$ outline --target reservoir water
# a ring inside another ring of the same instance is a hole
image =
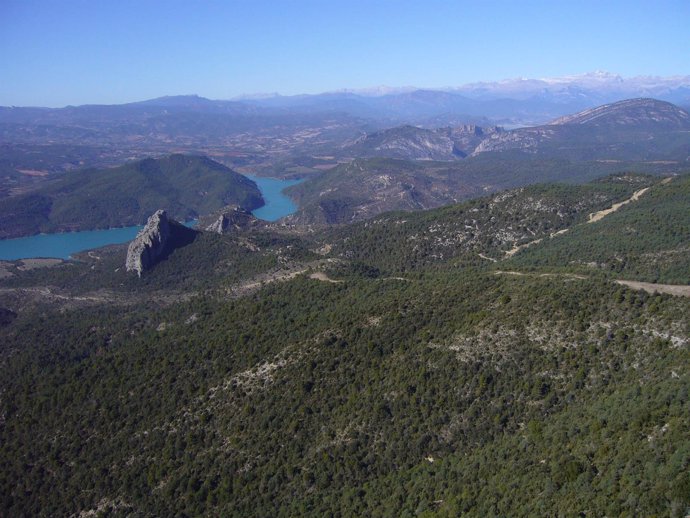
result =
[[[46,257],[67,259],[73,254],[83,251],[108,245],[128,242],[134,238],[142,226],[131,226],[127,227],[87,231],[47,234],[41,234],[20,238],[0,240],[0,260],[14,260],[27,258]],[[261,191],[266,204],[252,213],[257,217],[269,221],[273,221],[295,212],[297,208],[292,201],[281,191],[287,187],[298,183],[303,180],[284,180],[247,176],[255,182]],[[193,226],[197,221],[192,221],[184,223],[189,226]]]
[[[288,187],[302,182],[304,179],[292,180],[284,180],[246,175],[249,178],[255,182],[260,190],[264,199],[265,205],[253,211],[253,215],[260,219],[268,221],[275,221],[296,211],[297,207],[291,199],[286,195],[282,191]]]

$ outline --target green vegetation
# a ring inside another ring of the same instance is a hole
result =
[[[546,156],[535,156],[515,149],[493,153],[485,153],[454,162],[415,161],[380,158],[355,160],[332,169],[309,181],[288,188],[286,192],[298,202],[300,209],[291,219],[304,223],[336,224],[369,219],[383,212],[395,210],[415,211],[452,204],[506,189],[529,185],[539,182],[566,182],[575,184],[590,181],[603,176],[622,172],[655,174],[679,170],[678,163],[663,164],[628,161],[579,161]]]
[[[625,205],[599,222],[577,226],[567,235],[559,236],[546,242],[541,246],[525,250],[510,263],[513,268],[571,266],[584,273],[601,270],[619,278],[674,284],[690,284],[690,211],[687,204],[690,199],[690,174],[672,178],[670,183],[656,185],[635,202]]]
[[[610,207],[614,203],[628,198],[636,190],[651,184],[656,180],[652,177],[631,175],[616,175],[590,184],[573,186],[558,184],[536,185],[429,211],[386,214],[368,221],[325,232],[321,238],[323,242],[332,243],[336,255],[347,259],[366,263],[390,274],[432,266],[446,268],[449,264],[466,266],[489,265],[489,260],[481,258],[479,254],[497,260],[503,258],[508,250],[586,221],[589,213]]]
[[[83,294],[103,289],[131,296],[164,291],[179,295],[187,291],[222,290],[229,286],[265,272],[283,270],[296,263],[313,260],[319,257],[309,250],[303,241],[292,236],[265,231],[256,231],[249,233],[222,235],[211,233],[200,233],[192,243],[174,250],[169,257],[139,278],[124,270],[127,245],[114,245],[98,250],[95,258],[88,253],[79,254],[76,259],[52,268],[38,268],[22,271],[20,266],[11,266],[6,269],[15,275],[2,280],[2,286],[17,288],[33,286],[51,286],[72,295]]]
[[[301,279],[266,289],[248,299],[226,302],[199,299],[165,309],[98,309],[52,313],[15,322],[4,335],[3,398],[2,457],[9,460],[0,480],[6,514],[51,515],[95,508],[103,501],[125,506],[115,513],[260,516],[305,514],[392,515],[430,511],[446,514],[554,514],[582,511],[641,514],[683,511],[687,505],[689,351],[673,342],[687,337],[688,301],[628,291],[594,281],[570,282],[468,274],[446,274],[409,281],[365,280],[336,285]]]
[[[75,171],[67,173],[27,194],[3,199],[0,205],[0,237],[14,237],[42,232],[82,230],[141,224],[157,209],[165,208],[171,217],[181,220],[190,219],[229,204],[236,204],[250,210],[262,204],[261,194],[252,181],[207,158],[178,155],[160,159],[147,159],[112,169]]]
[[[65,516],[90,511],[112,516],[681,516],[690,512],[690,298],[633,291],[610,281],[617,271],[589,271],[588,275],[572,276],[582,266],[556,263],[560,256],[548,252],[562,240],[574,239],[569,257],[586,256],[585,235],[612,220],[617,229],[656,213],[686,228],[688,176],[664,184],[646,176],[618,175],[585,186],[539,185],[422,213],[392,213],[349,227],[299,237],[265,229],[222,236],[203,234],[138,279],[123,272],[124,248],[114,246],[78,263],[25,271],[15,265],[4,269],[13,275],[0,280],[0,307],[7,308],[0,335],[0,515]],[[314,264],[319,257],[334,282],[312,279],[306,273],[272,283],[267,274],[286,267]],[[648,238],[657,222],[635,226],[647,249],[680,247],[669,230]],[[586,224],[588,213],[606,208],[649,185],[647,194],[596,224]],[[504,260],[506,250],[541,237],[542,241]],[[64,298],[28,300],[41,289],[54,289]],[[620,240],[611,242],[609,253],[637,255]],[[668,272],[682,268],[684,258],[670,254]],[[256,287],[239,294],[232,287],[249,283]],[[622,270],[634,278],[641,269]]]

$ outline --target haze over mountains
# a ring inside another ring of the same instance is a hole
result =
[[[374,92],[333,92],[316,95],[278,96],[217,101],[192,95],[163,97],[124,105],[91,105],[50,108],[0,107],[0,192],[28,188],[44,175],[86,167],[115,166],[129,160],[180,152],[207,155],[241,171],[274,176],[298,176],[335,166],[341,160],[366,156],[383,156],[406,159],[452,160],[472,154],[482,137],[497,130],[546,124],[560,117],[628,98],[652,98],[670,101],[681,107],[690,104],[690,76],[665,78],[641,77],[627,79],[611,74],[599,72],[580,76],[541,80],[510,80],[494,83],[479,83],[445,90],[385,89]],[[415,150],[408,139],[419,139],[421,132],[408,129],[407,143],[396,143],[402,130],[393,128],[407,125],[430,130],[421,141],[433,141],[433,149],[425,144]],[[502,147],[517,134],[508,133],[492,142]],[[387,153],[372,152],[372,147],[387,147]]]
[[[6,116],[0,124],[5,137],[0,187],[10,198],[3,210],[13,236],[53,228],[65,228],[65,221],[49,223],[45,183],[50,183],[54,174],[75,175],[69,171],[88,165],[109,166],[145,156],[161,156],[174,152],[208,155],[238,171],[282,177],[309,177],[309,181],[288,190],[301,207],[289,220],[297,224],[338,224],[371,217],[387,210],[418,210],[453,203],[481,194],[541,181],[583,182],[618,170],[657,173],[682,171],[690,159],[690,114],[675,104],[651,98],[627,99],[560,117],[542,125],[512,129],[489,125],[466,124],[431,128],[360,118],[350,114],[279,107],[259,107],[233,102],[211,101],[192,96],[165,98],[122,106],[89,106],[60,109],[5,109]],[[137,209],[136,214],[106,214],[109,206],[102,206],[97,219],[74,213],[67,228],[81,228],[105,220],[109,226],[144,222],[148,215]],[[60,195],[60,202],[83,208],[84,193],[99,197],[87,181],[82,190]],[[41,206],[32,216],[11,208],[18,204],[32,209]],[[185,204],[186,214],[204,215],[191,204]],[[218,201],[205,207],[208,213],[226,204]],[[22,199],[44,201],[26,205]],[[94,207],[76,212],[93,214]],[[145,206],[148,214],[157,207]],[[179,208],[169,207],[174,216]]]
[[[0,517],[347,518],[647,517],[690,518],[690,55],[687,51],[690,1],[376,1],[364,0],[72,2],[0,0],[0,258],[0,356]]]
[[[682,170],[690,165],[690,114],[671,103],[650,99],[624,100],[557,120],[551,124],[511,130],[470,126],[432,130],[408,126],[397,127],[370,134],[340,150],[345,156],[364,157],[331,169],[313,180],[293,187],[288,190],[299,201],[300,209],[290,220],[305,223],[342,223],[369,218],[387,210],[419,210],[455,202],[485,193],[541,181],[561,181],[580,182],[616,171],[636,171],[652,173]]]
[[[166,97],[129,105],[0,109],[0,237],[149,222],[133,243],[84,252],[72,260],[30,259],[0,263],[0,456],[8,462],[0,474],[0,514],[152,516],[436,516],[685,515],[690,513],[689,362],[690,114],[679,105],[646,96],[594,105],[583,84],[545,86],[536,94],[531,85],[512,85],[515,99],[490,99],[500,85],[475,94],[415,90],[375,96],[346,93],[236,101],[213,101],[194,96]],[[255,183],[236,172],[305,179],[287,190],[299,211],[275,224],[261,223],[249,213],[263,201]],[[496,125],[496,113],[508,121],[541,120],[537,125],[515,127]],[[592,76],[603,97],[623,91],[603,88],[613,78]],[[198,216],[200,224],[194,231],[174,221]],[[682,95],[682,83],[665,83],[666,95]]]
[[[3,119],[15,122],[49,120],[48,114],[59,120],[56,110],[62,110],[63,117],[78,120],[82,117],[101,115],[132,114],[143,108],[179,108],[199,112],[225,113],[239,116],[268,114],[274,110],[300,112],[329,111],[345,112],[355,116],[420,121],[438,116],[472,116],[506,121],[512,118],[515,123],[539,123],[558,115],[628,98],[651,97],[682,105],[690,103],[690,76],[662,77],[645,76],[626,78],[606,72],[598,72],[558,78],[536,79],[512,79],[496,82],[481,82],[446,88],[386,87],[286,96],[276,94],[252,96],[247,95],[231,100],[210,100],[194,95],[175,95],[121,105],[88,105],[58,109],[29,108],[8,113],[3,110]]]
[[[392,120],[404,120],[418,124],[439,125],[457,122],[457,117],[464,117],[466,123],[470,117],[486,118],[495,123],[506,125],[522,125],[537,124],[568,113],[603,104],[634,97],[652,97],[683,105],[690,104],[690,75],[665,78],[644,76],[629,78],[606,72],[596,72],[559,78],[537,79],[512,79],[496,82],[473,83],[457,87],[427,89],[411,87],[399,88],[382,87],[373,89],[332,92],[314,95],[282,96],[262,96],[252,100],[257,106],[278,107],[306,110],[324,109],[339,110],[362,116],[386,117]]]

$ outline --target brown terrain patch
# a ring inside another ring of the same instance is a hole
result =
[[[599,221],[611,213],[615,212],[623,206],[633,201],[637,201],[640,197],[650,189],[647,187],[637,191],[628,199],[618,203],[612,205],[609,209],[605,209],[601,211],[590,213],[588,223],[593,223]]]
[[[17,268],[23,271],[27,271],[39,268],[51,267],[65,262],[61,259],[53,258],[32,258],[30,259],[25,259],[21,260],[21,264]]]
[[[311,274],[310,273],[309,278],[312,279],[317,280],[325,282],[336,283],[341,283],[344,281],[340,280],[335,280],[330,278],[326,273],[322,272],[315,272]]]
[[[18,172],[24,175],[28,176],[39,177],[48,176],[49,172],[40,170],[22,169],[17,169]]]
[[[677,285],[659,284],[635,281],[619,280],[614,281],[621,285],[623,285],[636,290],[642,290],[652,294],[655,293],[661,293],[679,296],[690,297],[690,285]]]

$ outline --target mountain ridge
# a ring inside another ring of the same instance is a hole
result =
[[[590,109],[571,115],[565,116],[549,123],[549,125],[580,124],[633,124],[646,121],[653,121],[667,127],[675,127],[675,129],[690,129],[690,114],[683,109],[671,103],[650,98],[637,98],[624,100]]]
[[[5,238],[22,236],[43,232],[86,230],[143,224],[151,214],[162,207],[166,208],[172,217],[185,221],[233,203],[251,210],[264,204],[261,194],[253,181],[206,157],[174,154],[160,159],[149,158],[106,169],[84,169],[66,173],[27,193],[7,198],[0,205],[0,235]]]
[[[630,289],[615,282],[620,274],[636,279],[680,273],[687,278],[688,175],[660,183],[653,177],[617,175],[585,185],[534,185],[427,212],[392,213],[348,227],[289,235],[262,228],[225,234],[204,232],[139,278],[124,271],[125,246],[110,247],[90,256],[44,268],[27,268],[24,263],[3,264],[9,274],[0,279],[1,348],[0,453],[7,462],[0,484],[0,508],[7,516],[102,513],[154,516],[451,516],[607,514],[684,516],[690,504],[686,460],[690,459],[688,398],[690,327],[690,298]],[[590,259],[591,250],[578,244],[609,224],[613,228],[599,249],[618,270],[572,262]],[[647,185],[650,190],[599,222],[588,223],[588,214],[622,202]],[[541,242],[493,263],[514,245],[541,238]],[[534,255],[569,242],[564,255]],[[628,247],[633,238],[643,245],[638,253]]]
[[[324,172],[308,182],[289,188],[287,192],[299,201],[300,209],[288,221],[313,224],[338,224],[369,218],[388,210],[416,210],[435,207],[487,193],[540,181],[560,181],[583,182],[605,174],[626,171],[654,173],[682,171],[690,159],[690,118],[684,110],[672,104],[652,99],[627,100],[579,113],[546,125],[508,130],[495,127],[484,128],[471,125],[433,130],[408,126],[393,128],[365,136],[341,150],[343,154],[367,156]]]
[[[474,111],[472,101],[491,100],[496,101],[510,99],[517,101],[527,101],[539,98],[546,100],[550,99],[562,104],[569,104],[571,108],[583,102],[595,105],[635,97],[655,97],[672,102],[690,103],[690,76],[638,76],[625,78],[619,75],[600,71],[590,73],[552,78],[516,79],[505,79],[500,81],[467,83],[463,85],[437,88],[403,87],[377,87],[373,89],[348,89],[309,94],[281,95],[241,95],[228,100],[209,99],[197,94],[171,95],[127,103],[109,104],[93,103],[81,106],[202,106],[276,106],[305,105],[321,99],[373,101],[374,105],[382,98],[389,98],[403,104],[408,100],[419,102],[443,100],[451,105],[464,103]],[[40,110],[53,110],[61,107],[31,107]],[[74,108],[79,106],[67,106],[63,108]]]

